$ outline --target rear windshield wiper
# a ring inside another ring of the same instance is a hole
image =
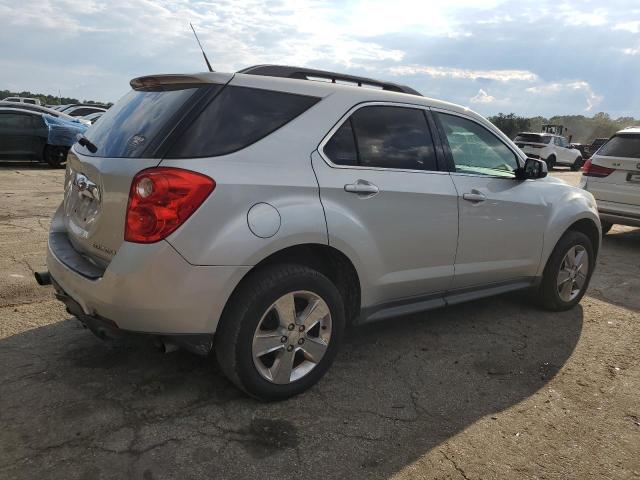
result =
[[[95,153],[97,151],[97,147],[89,140],[84,136],[82,134],[78,134],[76,138],[77,142],[82,146],[88,149],[91,153]]]

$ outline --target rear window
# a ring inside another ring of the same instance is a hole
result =
[[[613,137],[597,151],[597,154],[603,156],[619,157],[636,158],[640,158],[640,135],[628,135],[620,134]]]
[[[515,137],[515,142],[538,143],[549,144],[552,137],[534,134],[520,134]]]
[[[184,158],[220,156],[245,148],[278,129],[304,112],[320,100],[320,98],[275,91],[233,86],[227,86],[210,102],[193,122],[178,137],[170,148],[166,158]]]
[[[100,121],[89,128],[84,136],[97,147],[96,153],[92,153],[86,148],[76,144],[76,148],[84,154],[102,157],[115,157],[126,158],[141,157],[152,143],[155,137],[167,126],[171,126],[178,112],[200,87],[189,88],[157,91],[139,90],[132,90],[123,97],[102,116]]]

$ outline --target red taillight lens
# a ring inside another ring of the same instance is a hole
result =
[[[164,167],[158,167],[141,171],[133,179],[130,191],[126,216],[125,233],[125,241],[140,243],[152,243],[161,240],[177,229],[198,208],[214,189],[216,185],[214,180],[204,175],[183,169]]]
[[[606,177],[615,171],[615,169],[610,168],[592,164],[592,160],[588,159],[584,164],[582,168],[582,172],[584,176],[598,177],[603,178],[601,177]]]

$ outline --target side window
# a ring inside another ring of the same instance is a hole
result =
[[[30,116],[21,114],[0,114],[0,127],[7,128],[29,128],[32,126]]]
[[[514,171],[519,165],[516,155],[496,136],[484,127],[473,121],[453,115],[438,113],[437,115],[443,127],[451,152],[455,166],[457,172],[495,176],[514,177]]]
[[[234,152],[249,146],[283,126],[304,112],[320,100],[316,97],[244,87],[226,86],[187,128],[172,146],[167,156],[169,158],[181,158],[219,156]]]
[[[346,165],[353,166],[358,165],[358,158],[351,118],[348,118],[334,134],[324,147],[324,152],[334,164],[341,165]]]
[[[436,156],[432,139],[424,112],[420,109],[390,106],[367,106],[358,110],[345,122],[324,147],[324,153],[337,165],[356,165],[368,167],[420,170],[437,170]]]

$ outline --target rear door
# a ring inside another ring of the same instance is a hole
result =
[[[459,196],[459,232],[453,288],[458,289],[511,281],[530,280],[536,275],[543,246],[543,238],[548,210],[542,190],[544,186],[533,180],[517,181],[513,172],[520,164],[514,151],[493,132],[470,117],[447,111],[440,111],[435,113],[450,164],[451,175]],[[467,138],[467,142],[458,142],[463,135]]]
[[[347,114],[322,142],[317,153],[312,156],[312,163],[319,182],[321,198],[325,211],[330,244],[351,255],[368,287],[364,291],[363,304],[370,305],[397,299],[446,291],[452,282],[457,240],[457,193],[448,172],[439,171],[432,131],[424,109],[403,104],[374,103],[360,105]]]
[[[6,158],[12,158],[19,159],[23,158],[34,159],[40,159],[42,155],[42,151],[46,137],[46,128],[43,122],[40,114],[35,114],[24,112],[6,110],[0,112],[0,154]]]

